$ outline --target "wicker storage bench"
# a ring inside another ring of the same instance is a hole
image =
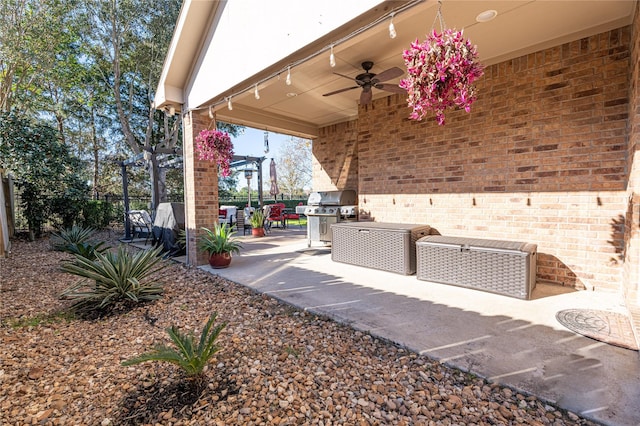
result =
[[[331,225],[332,233],[332,260],[334,261],[393,272],[406,275],[410,275],[416,273],[416,241],[430,232],[431,228],[427,225],[369,222],[342,222]]]
[[[417,279],[459,286],[501,294],[522,299],[530,299],[536,284],[536,245],[521,242],[503,241],[433,235],[422,238],[416,243],[417,269]]]

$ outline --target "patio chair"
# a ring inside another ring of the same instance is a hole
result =
[[[299,227],[301,227],[300,216],[301,215],[290,209],[285,209],[284,212],[284,219],[287,227],[288,225],[289,227],[290,221],[295,220],[297,220],[297,223]]]
[[[269,207],[269,214],[265,213],[265,217],[269,224],[270,229],[274,221],[280,225],[276,227],[286,228],[286,218],[284,213],[285,207],[284,203],[274,203],[276,204],[271,204],[264,207]]]
[[[247,216],[245,221],[245,212],[248,210],[246,209],[243,211],[238,211],[237,214],[236,223],[237,231],[239,232],[242,227],[243,233],[243,235],[246,235],[248,230],[250,234],[251,233],[252,227],[249,221],[250,216]]]
[[[264,223],[263,221],[264,225],[265,234],[270,234],[271,230],[271,222],[269,219],[270,215],[271,217],[272,205],[264,205],[263,207]]]
[[[145,246],[148,242],[149,238],[153,236],[153,222],[148,212],[144,210],[130,210],[128,214],[133,233],[132,234],[132,240],[136,237],[136,233],[140,239],[142,233],[145,233]]]

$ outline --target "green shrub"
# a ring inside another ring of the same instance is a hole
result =
[[[219,324],[214,328],[212,328],[217,316],[215,311],[210,317],[203,329],[200,336],[199,341],[196,346],[196,338],[193,333],[184,334],[177,327],[173,326],[166,330],[175,347],[169,347],[165,345],[158,345],[151,351],[122,362],[123,367],[149,361],[157,361],[168,362],[176,365],[182,369],[189,378],[197,380],[202,378],[204,374],[203,372],[205,367],[213,355],[221,349],[215,342],[226,323]]]
[[[161,258],[162,247],[138,252],[133,255],[127,252],[124,246],[119,246],[117,253],[108,252],[100,253],[95,253],[96,259],[92,260],[79,255],[74,256],[76,261],[62,265],[63,271],[79,276],[83,279],[68,288],[62,293],[62,297],[76,300],[71,308],[80,311],[88,311],[108,308],[121,301],[140,302],[158,299],[162,296],[163,288],[149,278],[153,274],[168,265]]]
[[[90,200],[85,203],[82,210],[82,225],[86,227],[91,227],[97,229],[102,229],[107,227],[114,218],[113,207],[110,203],[104,201]]]
[[[59,230],[59,231],[52,233],[50,240],[50,244],[55,250],[64,251],[67,246],[86,242],[92,238],[96,231],[92,228],[74,225],[72,227]]]

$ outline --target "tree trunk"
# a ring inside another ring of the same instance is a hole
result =
[[[96,131],[95,118],[95,106],[91,106],[91,135],[93,155],[94,164],[93,165],[93,199],[98,201],[99,197],[99,187],[100,183],[99,166],[99,154],[100,148],[98,144]]]
[[[166,179],[167,169],[159,166],[158,171],[158,185],[159,203],[168,202],[167,193],[166,183]]]
[[[58,127],[58,130],[60,137],[61,142],[63,145],[66,144],[66,141],[64,129],[64,123],[63,118],[61,115],[57,114],[55,115]]]

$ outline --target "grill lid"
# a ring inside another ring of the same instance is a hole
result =
[[[341,191],[320,191],[311,193],[308,200],[308,205],[332,205],[336,206],[343,205],[352,205],[356,204],[356,192],[353,190],[345,190]]]

